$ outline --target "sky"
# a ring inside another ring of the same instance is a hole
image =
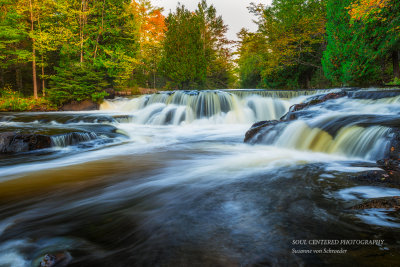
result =
[[[256,24],[252,21],[256,17],[249,13],[247,8],[251,2],[257,3],[270,4],[273,0],[208,0],[207,2],[210,6],[212,3],[215,7],[218,15],[222,15],[225,24],[228,25],[228,31],[227,35],[228,39],[233,40],[238,40],[236,35],[242,28],[246,28],[254,32],[257,28]],[[163,13],[166,17],[170,11],[170,10],[175,11],[178,1],[190,10],[195,10],[197,7],[197,5],[200,0],[151,0],[154,6],[163,7],[165,8]]]

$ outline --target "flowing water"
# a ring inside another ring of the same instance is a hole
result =
[[[2,113],[0,119],[1,130],[52,135],[52,148],[25,153],[0,155],[0,266],[38,266],[43,254],[67,252],[73,257],[70,266],[347,266],[397,265],[400,261],[400,217],[397,211],[376,209],[356,210],[347,209],[369,198],[400,196],[400,189],[380,185],[362,184],[353,178],[362,171],[377,169],[375,161],[382,158],[399,123],[400,105],[400,92],[386,92],[372,98],[365,90],[351,92],[348,97],[332,100],[308,109],[299,120],[279,124],[256,138],[258,144],[243,144],[243,137],[255,121],[279,119],[286,113],[291,105],[302,102],[310,95],[339,91],[330,90],[296,92],[227,90],[223,91],[200,91],[170,92],[136,98],[107,101],[96,112],[20,113]],[[310,244],[308,240],[384,240],[384,244],[335,246]],[[298,253],[298,250],[325,249],[346,249],[348,253]],[[307,245],[294,245],[294,240],[307,240]]]

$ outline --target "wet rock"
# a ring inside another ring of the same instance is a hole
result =
[[[94,102],[90,100],[85,100],[80,102],[74,101],[64,105],[60,110],[65,111],[83,111],[98,110],[99,108],[99,104]]]
[[[308,98],[305,102],[298,104],[296,104],[290,107],[289,112],[282,117],[281,120],[294,120],[298,118],[299,116],[298,112],[303,110],[311,106],[312,106],[323,103],[329,100],[341,98],[347,96],[347,92],[345,91],[340,91],[340,92],[324,94],[323,95],[319,95],[312,97]]]
[[[7,132],[3,133],[0,133],[0,153],[9,153],[24,152],[51,147],[52,142],[50,137],[45,135],[33,134],[20,134],[13,132]]]
[[[359,174],[356,176],[352,177],[352,180],[370,185],[381,185],[393,187],[400,187],[400,177],[397,172],[395,175],[393,172],[388,172],[385,170],[375,170],[373,171],[369,171],[363,172]]]
[[[378,198],[366,200],[362,203],[349,208],[353,210],[372,209],[389,209],[400,210],[400,197],[398,196],[394,196],[396,197],[392,197]]]
[[[328,100],[341,98],[347,96],[347,91],[341,91],[339,92],[331,93],[319,95],[312,97],[308,98],[304,103],[297,104],[290,107],[289,112],[283,116],[280,120],[264,121],[258,122],[252,125],[252,127],[246,132],[244,140],[245,143],[256,143],[259,141],[256,137],[259,133],[263,132],[263,134],[269,132],[267,128],[271,128],[279,123],[283,123],[289,121],[297,119],[302,113],[306,112],[305,110],[309,107],[328,101]],[[260,135],[258,139],[263,138]]]
[[[278,124],[281,121],[274,120],[270,120],[272,121],[264,121],[258,122],[252,125],[252,127],[246,132],[244,140],[245,143],[256,142],[256,140],[254,140],[254,137],[262,130],[269,127],[272,127]]]
[[[59,252],[61,253],[52,254],[48,254],[44,255],[41,261],[39,266],[42,267],[62,267],[66,266],[71,262],[72,258],[72,257],[69,252]]]
[[[397,130],[394,134],[393,138],[391,140],[390,151],[388,151],[389,157],[388,155],[388,159],[396,161],[400,161],[400,133],[398,129]],[[392,165],[393,165],[394,162],[393,161],[389,163]],[[397,166],[399,165],[398,163]]]
[[[390,159],[382,159],[377,161],[378,166],[388,172],[392,172],[393,174],[398,173],[396,174],[400,174],[400,160],[396,159],[392,159],[388,158]]]
[[[379,184],[389,186],[400,187],[400,160],[396,160],[388,158],[386,159],[382,159],[377,161],[377,166],[383,170],[379,170],[369,171],[363,172],[353,178],[355,180],[359,182],[364,182],[370,184]]]
[[[381,90],[373,91],[359,90],[349,91],[348,94],[349,97],[355,99],[370,99],[375,100],[379,99],[395,97],[399,95],[400,93],[399,89],[393,89],[391,90]]]

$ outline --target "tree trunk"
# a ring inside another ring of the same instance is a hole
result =
[[[104,27],[104,12],[105,4],[105,0],[103,0],[102,13],[101,22],[102,20],[101,28],[98,34],[96,39],[96,43],[94,55],[94,59],[96,59],[97,53],[99,42],[100,36],[102,35]]]
[[[4,88],[5,86],[4,69],[2,68],[0,68],[0,84],[1,88]]]
[[[392,56],[393,62],[393,71],[394,77],[400,79],[400,74],[399,57],[399,52],[400,51],[397,50],[393,51],[393,58]]]
[[[86,15],[85,13],[87,9],[87,4],[86,0],[82,0],[81,2],[81,6],[80,23],[80,63],[83,63],[84,59],[83,54],[84,56],[84,29],[86,22]]]
[[[42,96],[45,97],[45,81],[44,74],[45,76],[44,71],[44,63],[43,54],[42,56],[42,64],[41,68],[42,76]]]
[[[18,67],[16,67],[16,84],[19,92],[21,92],[23,85],[21,71],[22,70]]]
[[[32,36],[32,68],[33,84],[34,98],[36,99],[38,98],[37,91],[37,86],[36,67],[36,57],[35,44],[35,40]],[[32,0],[29,1],[30,6],[30,10],[31,28],[31,32],[33,35],[34,31],[33,10],[32,5]]]

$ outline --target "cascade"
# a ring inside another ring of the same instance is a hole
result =
[[[52,146],[55,147],[65,147],[75,145],[82,142],[86,142],[100,138],[99,137],[96,133],[90,132],[71,132],[73,133],[69,133],[60,135],[51,136]]]
[[[365,90],[350,89],[346,97],[331,100],[309,109],[305,115],[297,120],[280,123],[261,132],[262,138],[258,140],[263,144],[299,150],[319,152],[366,159],[370,160],[382,158],[394,135],[393,126],[398,124],[396,118],[392,113],[400,103],[400,93],[389,90],[372,91],[365,95]],[[340,92],[337,88],[332,90],[282,91],[250,90],[181,91],[165,92],[151,95],[147,95],[132,99],[119,99],[112,101],[105,101],[101,107],[102,111],[110,111],[128,114],[129,118],[126,123],[154,125],[185,125],[193,123],[229,124],[253,123],[258,121],[273,120],[279,120],[288,110],[291,105],[306,100],[307,96],[311,95]],[[378,116],[374,114],[379,111],[384,113]]]
[[[222,91],[182,91],[162,93],[151,95],[142,96],[138,98],[115,101],[105,101],[101,106],[101,110],[128,112],[134,113],[133,123],[142,124],[165,125],[178,125],[184,123],[191,123],[197,120],[206,120],[213,123],[251,123],[260,120],[268,120],[277,119],[285,113],[291,105],[290,101],[270,96],[265,96],[265,92],[258,91],[237,94],[230,91]]]

